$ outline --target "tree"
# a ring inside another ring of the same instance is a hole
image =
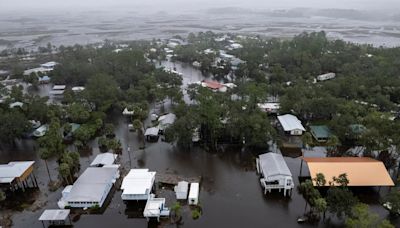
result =
[[[62,177],[67,184],[70,184],[70,179],[72,183],[71,176],[70,168],[69,164],[65,163],[61,163],[58,168],[60,176]]]
[[[47,160],[51,158],[52,157],[52,153],[46,148],[40,148],[39,151],[40,158],[45,161],[46,169],[48,173],[49,179],[51,181],[52,181],[50,173],[48,166]]]
[[[51,155],[52,156],[57,156],[57,157],[61,156],[64,151],[65,145],[64,147],[62,135],[60,131],[61,128],[59,120],[57,118],[53,118],[49,126],[49,129],[45,135],[38,140],[38,141],[40,148],[45,148]]]
[[[181,218],[181,210],[182,208],[179,202],[175,202],[171,207],[171,211],[173,212],[173,216],[175,220],[175,221],[179,221]]]
[[[390,224],[387,220],[380,221],[378,214],[373,213],[369,212],[369,208],[368,205],[361,203],[356,203],[358,204],[354,205],[351,211],[351,215],[346,220],[346,227],[351,228],[374,228],[376,227],[381,228],[385,227],[386,228],[392,227],[394,228],[394,226]]]
[[[0,190],[0,202],[5,201],[6,197],[6,195],[4,191]]]
[[[339,218],[343,217],[344,215],[348,215],[347,216],[351,214],[352,207],[358,202],[357,198],[346,188],[336,187],[330,187],[330,188],[327,193],[326,199],[328,206],[328,211],[334,214]]]
[[[322,187],[326,185],[326,180],[323,174],[321,173],[317,173],[315,178],[313,180],[316,184],[318,187]]]
[[[74,103],[70,105],[66,109],[69,120],[75,123],[85,123],[90,117],[90,112],[83,104],[79,103]]]
[[[311,209],[311,210],[316,206],[317,200],[321,198],[321,196],[318,190],[314,188],[313,184],[311,180],[306,180],[299,185],[297,189],[300,194],[302,195],[306,202],[305,211],[306,211],[308,203],[310,205]],[[324,206],[322,205],[318,205],[319,209],[322,209],[320,208]],[[317,202],[320,204],[322,204],[322,202]]]
[[[107,111],[117,100],[118,93],[119,93],[117,84],[114,78],[109,75],[105,74],[99,74],[90,78],[87,84],[84,92],[86,97],[89,102],[93,102],[96,106],[96,110]]]
[[[24,115],[19,111],[12,109],[14,110],[6,111],[1,111],[0,109],[0,141],[7,144],[13,144],[14,146],[14,141],[16,138],[20,138],[29,128],[30,125],[28,121]]]
[[[313,142],[313,137],[310,132],[305,132],[307,133],[304,133],[302,137],[301,137],[303,145],[303,149],[304,148],[312,147],[314,143],[313,144],[314,140]]]
[[[393,191],[386,195],[382,201],[383,201],[383,203],[388,205],[389,212],[394,215],[399,215],[400,209],[400,192],[396,190],[397,191]]]

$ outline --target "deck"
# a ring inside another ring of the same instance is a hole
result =
[[[200,183],[201,179],[201,176],[195,177],[185,177],[180,175],[172,174],[161,174],[157,173],[156,176],[156,182],[158,183],[170,185],[176,185],[181,181],[185,181],[190,183],[197,182],[195,183]]]

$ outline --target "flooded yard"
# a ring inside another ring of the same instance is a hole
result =
[[[187,206],[183,206],[183,219],[179,227],[201,228],[206,227],[261,227],[290,227],[340,227],[341,221],[331,216],[324,222],[314,225],[301,225],[297,224],[297,218],[303,214],[305,205],[303,197],[294,190],[291,197],[284,197],[278,190],[264,196],[255,167],[255,159],[256,153],[252,151],[242,151],[236,148],[227,149],[222,153],[210,153],[196,147],[189,151],[182,151],[165,142],[147,143],[144,150],[139,149],[139,145],[136,133],[128,131],[128,120],[116,113],[110,120],[115,126],[116,137],[121,141],[123,150],[120,160],[124,173],[131,168],[147,168],[158,173],[172,173],[189,177],[202,176],[199,201],[202,209],[202,216],[196,220],[192,219],[191,212]],[[57,202],[61,196],[62,187],[54,192],[50,192],[47,185],[49,180],[44,162],[37,155],[37,146],[35,140],[22,140],[17,143],[16,148],[1,148],[0,153],[0,163],[16,160],[36,160],[35,171],[40,189],[34,196],[35,200],[32,205],[26,205],[24,211],[2,211],[2,213],[12,215],[13,227],[26,227],[39,228],[43,226],[38,219],[43,210],[57,208]],[[115,189],[110,195],[105,210],[102,214],[84,214],[74,220],[73,227],[178,227],[178,225],[171,223],[169,219],[162,220],[160,224],[153,222],[148,223],[136,206],[128,206],[123,203],[120,189]],[[161,64],[168,67],[176,67],[177,71],[183,73],[183,86],[204,79],[201,73],[190,66],[178,63],[165,62]],[[357,193],[364,202],[368,202],[372,210],[385,217],[389,214],[378,203],[378,194],[371,198],[371,194],[363,195],[364,189]],[[87,168],[96,155],[100,153],[97,143],[92,142],[92,152],[81,154],[81,165],[80,174]],[[294,177],[295,186],[299,186],[300,158],[285,157],[286,162]],[[169,208],[174,201],[174,194],[171,190],[158,188],[157,194],[167,197],[167,205]],[[56,179],[58,174],[56,161],[52,160],[49,163],[52,179]],[[304,164],[302,173],[307,174],[307,168]],[[128,147],[132,148],[129,155],[127,151]],[[381,194],[385,193],[388,189],[382,189]],[[46,94],[42,90],[41,94]]]

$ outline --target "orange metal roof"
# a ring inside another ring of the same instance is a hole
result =
[[[220,83],[216,81],[204,81],[204,82],[208,88],[215,89],[219,89],[225,86]]]
[[[337,177],[341,174],[346,173],[348,178],[349,182],[348,186],[394,186],[393,181],[389,175],[383,163],[374,159],[365,157],[330,157],[326,158],[303,158],[304,161],[306,161],[309,169],[311,178],[315,178],[317,173],[323,173],[327,182],[325,186],[329,186],[329,181],[332,181],[333,177]]]

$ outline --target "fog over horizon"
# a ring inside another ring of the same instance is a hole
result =
[[[386,11],[395,12],[400,9],[400,0],[382,0],[378,1],[374,0],[304,0],[300,1],[296,0],[209,0],[171,0],[167,1],[163,0],[74,0],[63,1],[59,0],[15,0],[11,1],[7,0],[0,0],[0,12],[13,12],[17,11],[24,12],[30,11],[43,12],[50,10],[55,11],[69,11],[102,10],[121,10],[143,12],[147,12],[168,11],[176,13],[189,13],[186,11],[194,11],[212,8],[231,7],[237,7],[249,9],[265,10],[299,8],[315,8],[319,9],[323,8],[346,9],[364,10],[371,11]]]

